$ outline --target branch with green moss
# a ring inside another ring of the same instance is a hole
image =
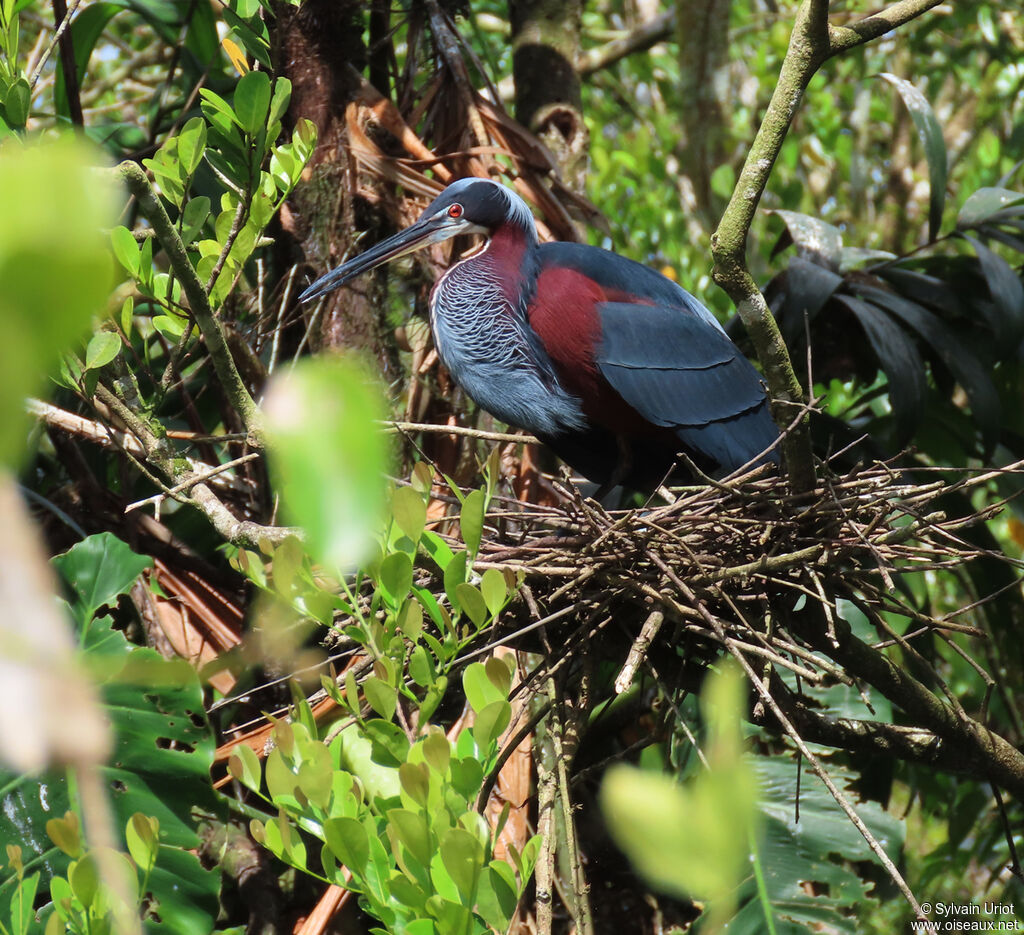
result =
[[[188,257],[185,246],[145,173],[136,163],[126,161],[117,166],[116,172],[139,202],[144,213],[151,222],[156,235],[165,251],[172,270],[180,282],[187,298],[192,315],[202,335],[220,383],[229,403],[238,412],[254,446],[261,446],[263,441],[263,425],[262,414],[241,378],[227,344],[223,330],[211,307],[208,294]]]
[[[902,0],[849,26],[835,27],[828,23],[828,0],[803,0],[798,10],[788,48],[777,83],[730,200],[712,240],[715,280],[733,300],[753,343],[775,404],[775,415],[780,424],[788,424],[796,408],[803,405],[804,393],[776,323],[746,264],[746,242],[753,218],[787,133],[811,79],[828,59],[842,52],[869,41],[904,24],[938,5],[941,0]],[[805,417],[781,442],[793,488],[804,491],[815,487],[815,472]]]
[[[167,480],[169,486],[160,485],[166,495],[184,500],[205,514],[215,529],[226,541],[242,547],[257,548],[264,542],[278,543],[291,536],[302,538],[302,531],[291,527],[266,526],[252,521],[237,519],[206,481],[211,479],[209,473],[195,470],[188,460],[177,454],[162,425],[144,417],[129,406],[117,394],[102,383],[97,383],[96,396],[135,437],[145,453],[145,461]]]

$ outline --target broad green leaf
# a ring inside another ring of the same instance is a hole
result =
[[[50,819],[45,826],[47,837],[65,854],[74,859],[79,857],[84,851],[78,817],[76,813],[68,810],[63,818]]]
[[[184,319],[175,315],[158,315],[151,319],[153,327],[160,333],[176,341],[179,338],[184,334],[188,322]]]
[[[478,661],[467,666],[463,674],[463,686],[466,697],[470,705],[477,714],[494,702],[507,700],[507,690],[503,691],[489,675],[486,666]]]
[[[141,813],[136,813],[131,816],[126,826],[126,842],[130,855],[144,875],[148,875],[155,864],[159,849],[159,823],[156,819],[146,816]]]
[[[478,713],[472,729],[473,737],[482,755],[488,750],[492,742],[496,741],[509,724],[511,719],[511,705],[506,701],[502,700],[493,702],[485,707]]]
[[[282,119],[287,111],[290,102],[292,86],[290,80],[284,77],[277,77],[274,82],[272,99],[269,112],[268,123],[272,124]]]
[[[929,171],[930,196],[929,201],[929,239],[934,240],[940,230],[945,199],[947,176],[947,152],[940,125],[928,101],[919,89],[909,81],[889,73],[879,75],[896,88],[909,112],[923,146]]]
[[[455,590],[457,601],[459,605],[477,627],[481,627],[486,622],[488,610],[485,600],[479,590],[474,586],[464,582],[456,585]]]
[[[423,742],[423,749],[424,759],[433,770],[443,776],[447,772],[451,759],[451,745],[444,733],[438,728],[432,727]]]
[[[900,445],[913,434],[923,415],[927,385],[924,365],[916,346],[904,330],[886,314],[874,306],[853,297],[839,294],[835,299],[850,310],[862,328],[888,380],[890,400],[895,418],[896,436],[893,443]]]
[[[460,513],[460,523],[463,540],[471,557],[475,557],[479,549],[481,539],[486,503],[485,493],[480,489],[475,489],[469,493],[463,501]]]
[[[362,367],[350,358],[321,358],[301,363],[292,374],[272,384],[266,403],[271,469],[287,515],[306,530],[311,555],[333,568],[349,568],[357,563],[373,549],[373,534],[379,527],[383,507],[386,440],[374,421],[382,416],[381,396]]]
[[[87,370],[101,368],[115,359],[122,349],[121,339],[117,333],[108,331],[102,331],[95,334],[90,340],[86,350],[85,365]]]
[[[405,536],[409,538],[413,543],[418,543],[426,521],[426,504],[422,495],[411,487],[397,487],[392,502],[392,512],[396,523]]]
[[[464,829],[456,827],[446,832],[440,843],[439,852],[444,867],[457,890],[463,905],[471,908],[475,903],[477,884],[484,867],[484,849],[473,835]]]
[[[1024,283],[1008,262],[976,239],[966,235],[962,235],[971,245],[977,256],[987,283],[994,307],[995,313],[991,319],[996,340],[1001,345],[1016,347],[1024,333]]]
[[[323,829],[326,842],[339,861],[355,873],[362,873],[369,859],[369,843],[365,827],[357,820],[350,817],[331,818],[324,822]]]
[[[151,559],[138,555],[111,533],[100,533],[89,537],[53,559],[52,563],[76,593],[75,609],[82,620],[89,621],[100,608],[114,603],[120,595],[126,593],[140,574],[152,564]]]
[[[838,267],[842,245],[842,235],[838,228],[815,217],[788,210],[775,210],[771,212],[782,219],[801,257],[834,270]]]
[[[380,566],[379,579],[379,589],[384,599],[393,609],[397,609],[406,598],[412,586],[413,578],[413,567],[411,558],[405,552],[393,552],[384,559]]]
[[[601,807],[612,835],[645,879],[666,892],[716,901],[717,912],[725,912],[729,896],[746,875],[755,827],[757,788],[753,771],[742,755],[743,676],[733,665],[711,675],[701,698],[711,735],[707,750],[710,769],[703,769],[684,787],[670,776],[647,772],[623,764],[608,769],[601,791]]]
[[[960,209],[957,220],[957,227],[962,230],[975,228],[989,221],[1005,209],[1024,202],[1024,193],[996,187],[983,187],[971,194]]]
[[[181,236],[184,243],[189,246],[201,232],[202,228],[210,214],[210,199],[205,196],[191,197],[184,207],[182,217]]]
[[[426,871],[429,867],[433,851],[430,832],[425,815],[421,813],[402,808],[388,810],[386,814],[387,823],[394,829],[396,835],[403,845],[409,850],[410,854]]]
[[[13,129],[26,126],[30,111],[31,89],[26,79],[19,76],[8,89],[4,103],[9,121]]]
[[[487,676],[498,691],[502,699],[507,698],[511,690],[513,673],[514,657],[508,656],[492,656],[485,661],[484,665]]]
[[[132,234],[125,226],[116,226],[111,232],[111,242],[115,256],[119,262],[129,274],[134,277],[138,274],[140,261],[140,246]]]
[[[453,556],[444,569],[443,578],[445,592],[455,611],[460,609],[457,592],[457,585],[464,583],[466,579],[468,555],[466,551],[460,551]]]
[[[188,120],[178,135],[178,155],[183,173],[187,177],[191,177],[201,164],[207,141],[207,126],[202,117],[194,117]]]
[[[0,319],[4,324],[4,339],[0,346],[0,464],[15,466],[20,461],[28,418],[23,405],[24,398],[42,392],[47,372],[56,369],[61,353],[72,345],[87,328],[93,316],[103,312],[111,284],[112,262],[105,229],[112,228],[116,214],[113,183],[94,171],[107,160],[103,154],[70,139],[3,146],[0,150],[0,202],[3,220],[0,229]]]
[[[257,136],[266,124],[271,97],[271,85],[268,73],[261,71],[251,71],[241,78],[236,88],[234,98],[235,113],[243,129],[251,136]]]
[[[518,903],[518,892],[511,867],[502,861],[491,861],[481,876],[478,887],[476,910],[487,924],[498,931],[507,931],[509,923]]]
[[[363,691],[367,701],[373,710],[383,718],[388,721],[394,716],[397,705],[397,693],[394,687],[376,676],[369,676],[362,684]]]
[[[495,568],[490,568],[484,572],[480,585],[480,590],[485,602],[488,611],[492,616],[497,615],[504,605],[507,597],[507,585],[503,574]]]

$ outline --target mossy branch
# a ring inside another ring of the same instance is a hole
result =
[[[226,342],[223,330],[211,307],[208,294],[188,257],[186,248],[144,172],[138,164],[127,161],[118,165],[115,171],[139,202],[167,255],[171,268],[181,284],[194,319],[202,335],[219,381],[230,405],[238,412],[249,435],[251,444],[263,446],[263,423],[262,414],[241,378]]]
[[[777,83],[730,200],[711,242],[715,281],[729,294],[752,340],[775,404],[775,416],[780,425],[789,423],[795,408],[803,405],[804,393],[776,323],[746,264],[746,243],[752,221],[787,133],[811,79],[829,58],[899,27],[939,4],[940,0],[902,0],[849,26],[835,27],[828,23],[828,0],[803,0],[798,10],[788,48]],[[811,490],[816,482],[806,417],[781,441],[792,486],[798,490]]]

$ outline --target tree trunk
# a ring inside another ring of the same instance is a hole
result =
[[[573,191],[582,192],[586,174],[589,137],[583,118],[580,81],[574,65],[579,55],[582,0],[510,0],[510,15],[513,40],[513,72],[516,90],[516,119],[542,140],[554,154],[561,169],[563,180]]]
[[[700,217],[704,228],[709,230],[717,218],[711,186],[711,175],[724,158],[726,110],[724,100],[727,92],[728,32],[731,0],[677,0],[677,30],[680,64],[682,136],[679,156],[682,173],[693,185],[693,207]]]
[[[387,226],[375,204],[361,195],[356,166],[349,149],[346,113],[358,90],[357,74],[367,66],[367,51],[362,40],[364,4],[358,0],[306,0],[299,8],[281,2],[276,9],[275,52],[277,72],[292,81],[291,121],[308,118],[317,126],[319,138],[304,179],[296,188],[282,217],[283,225],[293,234],[312,275],[320,275],[352,254],[358,232]],[[376,277],[367,276],[326,297],[318,322],[309,322],[312,344],[330,348],[355,348],[373,355],[385,378],[397,372],[397,351],[391,330],[386,325],[382,290]]]

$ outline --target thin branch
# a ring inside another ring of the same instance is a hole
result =
[[[261,456],[261,452],[253,452],[212,468],[202,473],[198,473],[192,478],[174,485],[164,492],[132,503],[125,507],[124,512],[128,513],[150,504],[158,504],[165,498],[187,490],[194,485],[205,481],[240,465],[256,459]]]
[[[47,61],[69,25],[82,0],[72,0],[71,4],[56,30],[48,46],[36,66],[29,80],[30,87],[34,90]]]
[[[901,26],[938,5],[943,0],[900,0],[882,11],[868,16],[851,25],[836,26],[828,24],[829,57],[873,40]]]
[[[752,221],[787,133],[809,83],[823,63],[837,53],[874,38],[913,19],[937,4],[940,0],[903,0],[882,13],[867,18],[852,27],[832,28],[828,22],[828,0],[803,0],[798,10],[790,40],[777,83],[730,200],[712,240],[715,281],[729,294],[752,340],[765,375],[774,404],[777,421],[787,406],[800,405],[805,396],[774,318],[746,264],[746,243]],[[784,437],[782,444],[790,480],[797,492],[814,488],[815,473],[806,421],[797,430]]]

